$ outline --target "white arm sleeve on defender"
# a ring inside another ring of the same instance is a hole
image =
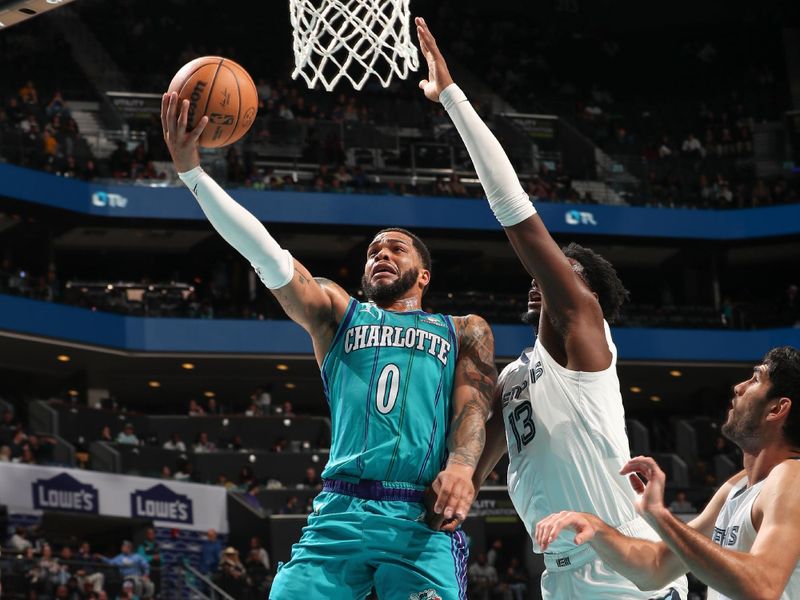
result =
[[[290,253],[279,245],[260,222],[256,218],[229,195],[199,166],[189,171],[177,174],[194,195],[210,223],[225,240],[250,262],[266,287],[270,289],[275,289],[288,285],[294,274],[294,261]]]
[[[466,147],[488,199],[491,209],[502,226],[509,227],[518,223],[533,215],[536,211],[527,194],[522,187],[506,154],[498,141],[474,109],[461,89],[456,84],[451,84],[440,93],[440,101],[450,116]]]

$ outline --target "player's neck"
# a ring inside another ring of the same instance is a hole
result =
[[[421,310],[421,297],[415,295],[395,300],[379,303],[375,303],[376,305],[385,310],[396,312],[406,312],[418,310]]]
[[[744,457],[743,461],[745,470],[748,478],[748,485],[752,485],[766,478],[774,467],[786,460],[790,458],[800,456],[800,449],[787,445],[783,440],[768,445],[755,452],[744,452]]]

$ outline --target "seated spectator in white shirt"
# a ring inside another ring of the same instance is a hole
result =
[[[197,441],[194,446],[193,449],[195,453],[205,453],[212,452],[216,451],[216,447],[214,443],[209,441],[207,432],[200,432],[198,435]]]
[[[163,448],[169,450],[184,452],[186,451],[186,446],[184,442],[180,439],[179,433],[173,432],[168,440],[163,444]]]
[[[682,144],[682,149],[683,153],[700,158],[705,157],[705,151],[699,139],[696,138],[693,133],[690,133]]]
[[[117,443],[126,444],[137,445],[140,443],[138,438],[134,432],[134,427],[132,423],[126,423],[123,428],[123,429],[117,436],[116,441]]]

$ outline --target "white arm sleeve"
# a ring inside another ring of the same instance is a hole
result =
[[[461,89],[456,84],[451,84],[440,93],[440,101],[451,118],[465,145],[471,158],[492,210],[502,226],[510,227],[537,213],[528,196],[522,187],[506,154],[498,141],[474,109]]]
[[[275,289],[288,285],[294,274],[294,260],[290,253],[279,245],[260,222],[249,212],[224,191],[217,183],[198,166],[189,171],[177,174],[193,194],[211,224],[223,238],[250,262],[266,287],[270,289]]]

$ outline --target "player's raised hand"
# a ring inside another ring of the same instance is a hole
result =
[[[652,457],[639,456],[632,459],[621,469],[620,474],[629,476],[629,481],[638,495],[636,502],[636,509],[641,515],[646,517],[664,509],[664,493],[666,476]],[[639,476],[645,477],[646,483]]]
[[[198,149],[198,141],[208,121],[208,117],[204,115],[193,130],[187,132],[189,101],[185,99],[180,103],[177,92],[163,94],[161,108],[161,120],[164,139],[176,168],[180,172],[189,171],[200,164]]]
[[[574,544],[579,545],[588,542],[593,538],[597,530],[591,521],[591,515],[570,511],[564,511],[552,514],[539,521],[536,526],[534,539],[543,553],[558,536],[562,530],[567,529],[575,532]]]
[[[473,471],[470,467],[456,463],[452,463],[438,474],[431,487],[432,494],[429,493],[429,503],[433,503],[432,514],[429,506],[428,524],[434,529],[452,532],[466,519],[475,494],[472,478]]]
[[[436,44],[435,40],[423,18],[416,16],[415,21],[420,48],[428,67],[428,78],[420,81],[419,86],[427,98],[435,102],[439,102],[439,94],[453,82],[446,63]]]

